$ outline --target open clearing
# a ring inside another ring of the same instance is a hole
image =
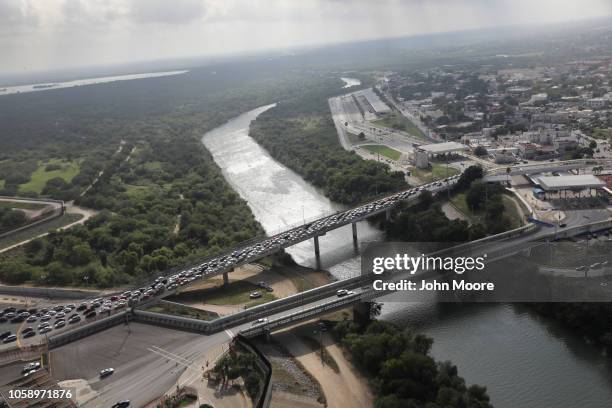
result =
[[[446,164],[431,163],[431,169],[421,169],[411,166],[409,168],[413,177],[417,178],[423,182],[426,183],[459,174],[458,170],[454,168],[449,166],[447,170]]]
[[[39,162],[38,167],[32,174],[30,182],[19,185],[19,191],[24,192],[28,191],[40,194],[48,180],[58,177],[63,179],[67,182],[70,182],[78,173],[80,169],[80,161],[70,161],[59,159],[51,159],[44,162]],[[59,169],[47,171],[47,166],[59,166]]]
[[[396,161],[400,158],[401,154],[400,152],[396,150],[386,146],[378,145],[364,145],[363,148],[375,154],[379,154],[384,156],[392,160]]]

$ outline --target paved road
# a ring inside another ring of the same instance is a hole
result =
[[[108,407],[120,400],[129,399],[134,407],[140,407],[173,388],[175,383],[185,370],[194,370],[194,378],[201,376],[201,369],[187,368],[194,359],[212,349],[228,343],[230,338],[229,333],[223,332],[210,336],[206,336],[147,325],[133,323],[128,326],[121,325],[56,349],[51,352],[51,375],[57,380],[86,379],[97,394],[96,398],[80,406],[87,407]],[[114,368],[116,373],[104,379],[99,379],[99,371],[110,367]]]

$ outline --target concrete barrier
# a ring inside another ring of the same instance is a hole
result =
[[[131,319],[136,322],[148,324],[181,330],[207,334],[211,332],[210,323],[202,320],[197,319],[165,314],[135,309],[133,310]]]
[[[74,328],[55,335],[49,336],[48,341],[49,349],[53,349],[88,336],[109,328],[113,327],[119,324],[128,322],[132,319],[130,310],[129,309],[114,314]]]

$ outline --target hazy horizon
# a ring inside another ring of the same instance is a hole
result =
[[[493,2],[482,0],[383,0],[376,3],[364,0],[311,0],[298,2],[290,0],[175,0],[171,2],[163,0],[49,0],[42,2],[31,0],[0,0],[0,53],[4,56],[0,74],[23,74],[101,66],[110,66],[179,59],[215,58],[277,50],[398,37],[403,37],[504,26],[545,24],[612,16],[612,4],[604,0],[587,0],[582,2],[543,0],[502,0]]]

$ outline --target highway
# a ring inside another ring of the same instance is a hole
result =
[[[330,98],[328,101],[332,115],[339,137],[339,141],[345,150],[353,150],[354,148],[348,137],[347,132],[356,135],[363,132],[367,139],[359,144],[383,144],[405,153],[413,151],[413,144],[423,144],[423,140],[413,136],[406,132],[392,129],[365,121],[358,108],[351,94]]]

